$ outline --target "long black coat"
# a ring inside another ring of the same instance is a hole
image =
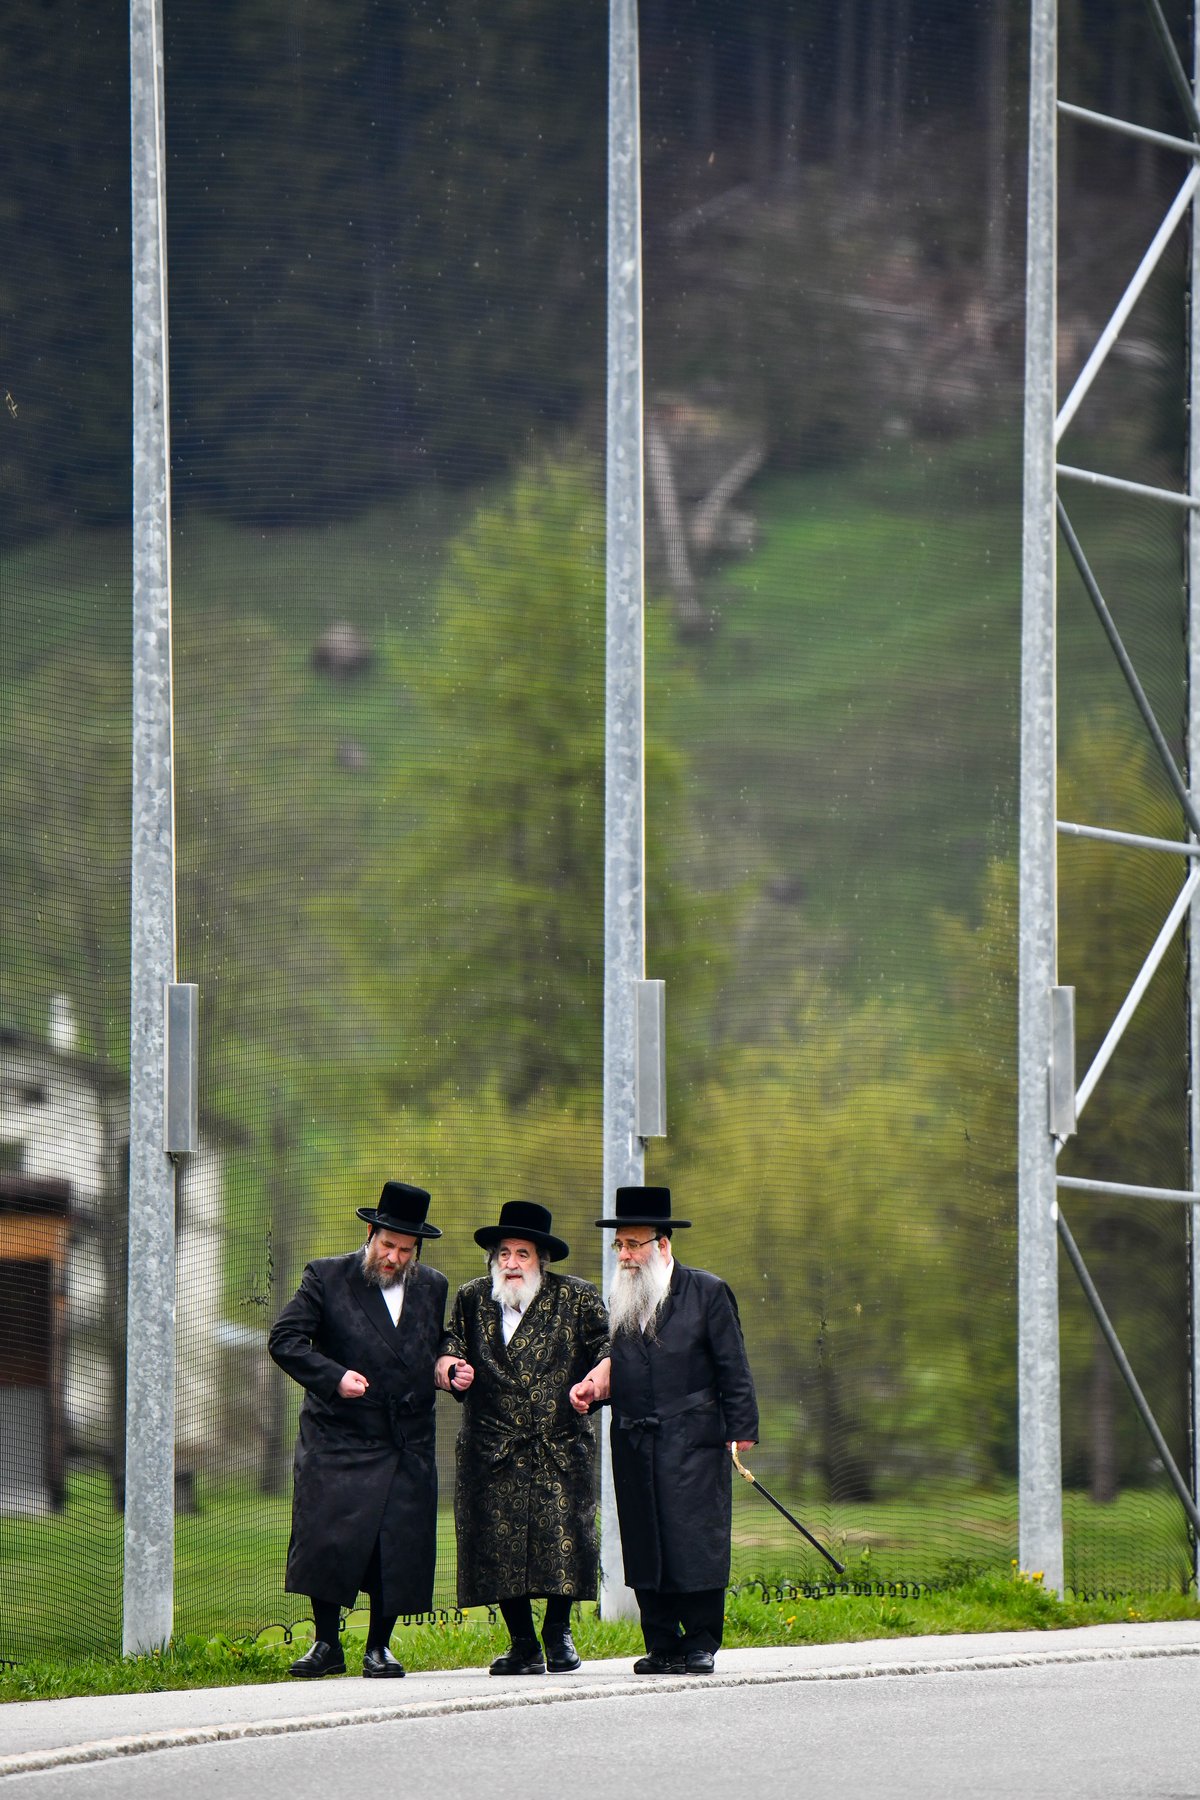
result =
[[[695,1592],[725,1587],[729,1577],[731,1517],[731,1459],[726,1442],[759,1437],[756,1399],[733,1292],[719,1277],[675,1263],[668,1293],[651,1339],[638,1332],[613,1333],[611,1356],[611,1453],[626,1582],[632,1587],[671,1592]]]
[[[357,1598],[376,1539],[380,1539],[383,1611],[391,1613],[428,1611],[432,1600],[436,1548],[437,1478],[434,1450],[434,1365],[443,1333],[448,1282],[442,1272],[418,1263],[407,1287],[398,1325],[394,1326],[381,1292],[363,1278],[360,1252],[309,1263],[294,1299],[282,1310],[271,1331],[268,1345],[273,1359],[307,1391],[301,1409],[294,1465],[293,1519],[285,1582],[286,1590],[352,1607]],[[364,1396],[346,1400],[336,1390],[347,1369],[357,1369],[370,1383]]]
[[[457,1449],[455,1511],[458,1552],[458,1602],[465,1607],[526,1594],[594,1598],[596,1590],[597,1445],[593,1423],[570,1407],[568,1390],[607,1353],[607,1315],[599,1293],[590,1283],[546,1270],[540,1288],[506,1347],[489,1275],[468,1282],[456,1296],[443,1351],[473,1364],[476,1379],[465,1395]]]

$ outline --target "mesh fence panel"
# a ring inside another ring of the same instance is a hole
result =
[[[471,1235],[511,1197],[549,1204],[579,1273],[599,1278],[604,718],[605,9],[265,0],[191,8],[166,5],[180,973],[202,992],[202,1148],[182,1174],[178,1213],[177,1630],[238,1633],[303,1619],[307,1602],[282,1593],[298,1391],[267,1359],[266,1332],[311,1257],[350,1249],[385,1177],[428,1185],[443,1238],[425,1252],[455,1286],[483,1267]],[[828,19],[804,8],[646,5],[642,21],[647,378],[648,973],[668,982],[670,1136],[647,1159],[695,1224],[679,1254],[723,1274],[737,1291],[764,1415],[757,1469],[867,1582],[934,1582],[1016,1557],[1015,1051],[1024,22],[1003,6],[863,3]],[[124,1159],[128,1028],[128,19],[115,5],[53,21],[16,7],[0,33],[23,77],[10,115],[0,454],[5,490],[0,801],[3,1051],[0,1127],[0,1556],[12,1584],[0,1656],[115,1646],[119,1622]],[[1191,1559],[1183,1518],[1069,1271],[1061,1283],[1067,1582],[1081,1592],[1186,1585]],[[1061,816],[1176,839],[1182,826],[1075,571],[1062,559]],[[1177,1458],[1186,1465],[1186,1211],[1068,1196],[1066,1211]],[[1061,1165],[1074,1176],[1186,1186],[1183,958],[1167,959]],[[1175,174],[1159,151],[1063,138],[1063,391],[1151,234]],[[1178,891],[1183,859],[1071,840],[1061,849],[1062,980],[1077,984],[1083,1069]],[[1164,264],[1062,450],[1065,460],[1181,485],[1182,254]],[[1064,496],[1169,738],[1182,742],[1184,655],[1179,518],[1064,484]],[[1133,3],[1063,23],[1064,94],[1179,129]],[[819,1580],[819,1560],[741,1483],[735,1499],[734,1579]],[[443,1407],[437,1606],[454,1605],[453,1427]]]
[[[3,285],[0,522],[0,1240],[0,1561],[6,1590],[0,1656],[118,1646],[120,1625],[124,1226],[127,1141],[130,564],[128,191],[129,125],[127,37],[117,10],[60,8],[9,14],[0,29],[12,90],[3,123],[6,269]]]

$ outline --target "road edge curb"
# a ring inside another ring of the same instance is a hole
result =
[[[272,1719],[254,1719],[147,1732],[65,1746],[0,1755],[0,1778],[111,1760],[165,1750],[375,1724],[595,1700],[649,1697],[661,1693],[831,1681],[981,1672],[1065,1664],[1113,1662],[1200,1656],[1200,1644],[1030,1650],[1018,1653],[885,1663],[842,1664],[821,1668],[697,1677],[653,1678],[600,1686],[593,1684],[537,1692],[515,1691],[435,1701],[361,1708]]]

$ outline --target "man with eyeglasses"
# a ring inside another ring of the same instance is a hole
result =
[[[489,1667],[494,1677],[573,1672],[581,1663],[569,1627],[573,1602],[595,1598],[598,1563],[596,1528],[598,1461],[594,1426],[570,1403],[569,1390],[608,1351],[608,1323],[602,1298],[593,1284],[546,1268],[570,1254],[566,1243],[552,1232],[551,1212],[533,1201],[505,1201],[497,1224],[477,1229],[474,1240],[488,1253],[488,1273],[459,1288],[435,1373],[437,1384],[464,1402],[458,1442],[455,1502],[459,1606],[498,1604],[511,1638],[510,1648]],[[531,1601],[545,1596],[541,1644],[537,1638]]]
[[[611,1352],[571,1390],[571,1403],[580,1412],[609,1400],[612,1407],[611,1453],[625,1575],[638,1600],[647,1654],[633,1664],[636,1674],[711,1674],[723,1634],[724,1595],[729,1576],[731,1524],[731,1443],[748,1450],[758,1439],[756,1398],[733,1292],[718,1276],[677,1263],[672,1254],[672,1232],[690,1227],[690,1221],[671,1217],[671,1191],[663,1186],[617,1188],[614,1217],[597,1220],[598,1227],[614,1229],[618,1266],[609,1296]]]

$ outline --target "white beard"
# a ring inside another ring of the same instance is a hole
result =
[[[540,1268],[531,1270],[514,1280],[506,1277],[497,1263],[492,1263],[492,1297],[500,1306],[507,1306],[523,1313],[536,1296],[542,1283],[542,1273]]]
[[[610,1325],[614,1332],[641,1332],[652,1338],[655,1333],[657,1314],[667,1295],[671,1271],[667,1262],[657,1256],[647,1263],[618,1266],[608,1298]]]

